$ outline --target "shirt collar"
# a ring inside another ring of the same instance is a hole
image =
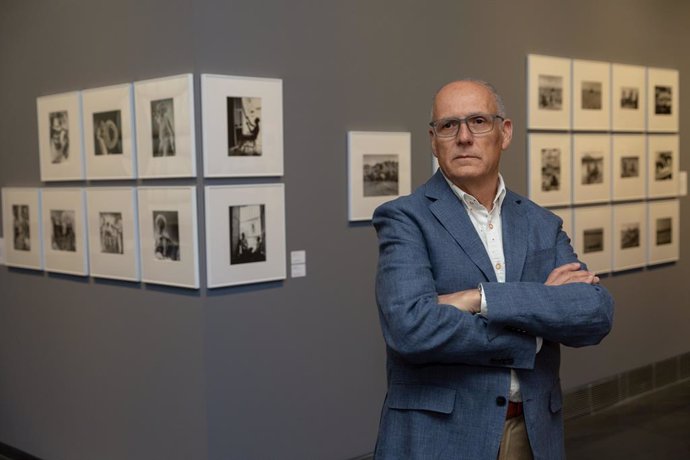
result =
[[[446,181],[455,194],[467,209],[470,209],[480,207],[485,209],[483,205],[473,196],[465,192],[449,180],[444,173],[444,177]],[[499,209],[499,213],[506,194],[506,187],[502,176],[499,172],[498,176],[499,180],[496,196],[494,198],[492,211],[495,209]]]

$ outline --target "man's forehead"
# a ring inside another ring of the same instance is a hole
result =
[[[494,98],[490,91],[482,85],[473,82],[463,81],[451,83],[443,87],[437,94],[434,101],[434,112],[446,112],[463,113],[467,114],[483,112],[495,112],[497,108]]]

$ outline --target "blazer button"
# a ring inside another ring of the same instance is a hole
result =
[[[496,404],[499,406],[505,406],[507,401],[505,397],[501,396],[498,396],[496,399]]]

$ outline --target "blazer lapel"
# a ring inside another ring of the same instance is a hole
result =
[[[506,268],[506,282],[515,282],[520,280],[525,260],[528,245],[527,241],[529,227],[527,218],[524,214],[524,206],[522,203],[522,198],[508,190],[504,200],[501,212],[503,244]]]

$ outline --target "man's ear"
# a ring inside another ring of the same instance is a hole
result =
[[[502,129],[502,149],[505,150],[508,148],[512,140],[513,131],[513,127],[512,120],[508,119],[503,121],[501,129]]]
[[[430,141],[432,153],[437,159],[438,157],[437,153],[435,149],[434,138],[434,134],[433,129],[430,128],[428,132],[429,132]]]

